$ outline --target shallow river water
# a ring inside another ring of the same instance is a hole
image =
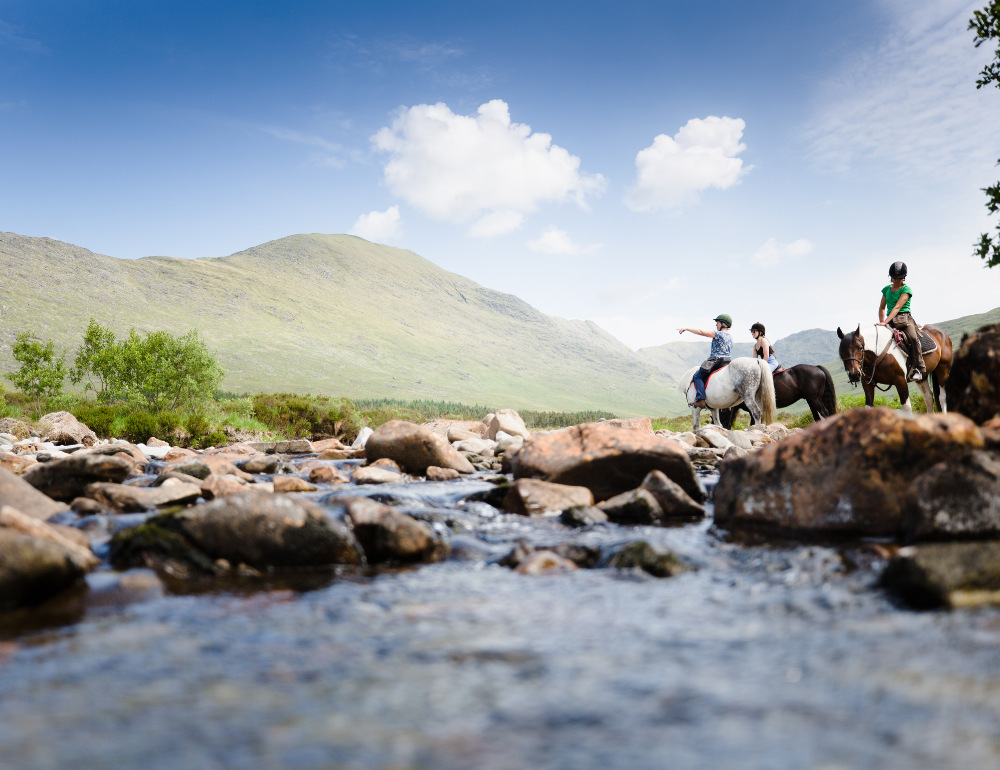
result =
[[[1000,767],[1000,610],[917,613],[896,606],[874,585],[883,563],[863,547],[747,546],[726,541],[704,523],[666,529],[604,525],[573,531],[552,520],[498,514],[484,503],[460,504],[461,497],[488,485],[474,481],[364,488],[433,523],[453,541],[454,557],[445,563],[379,573],[324,575],[305,583],[236,584],[201,592],[155,595],[134,603],[101,602],[99,588],[111,576],[95,573],[87,609],[44,627],[8,627],[0,644],[0,768],[140,768],[144,770],[278,768],[700,768],[783,769]],[[668,579],[605,568],[528,577],[495,563],[520,540],[547,545],[570,541],[600,546],[604,552],[636,538],[672,550],[699,569]]]

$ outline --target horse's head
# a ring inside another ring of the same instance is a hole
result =
[[[862,380],[863,364],[865,353],[865,343],[860,331],[860,323],[855,332],[843,333],[838,326],[837,332],[841,341],[839,350],[839,354],[843,362],[851,383],[856,384]]]

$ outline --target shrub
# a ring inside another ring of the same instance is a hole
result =
[[[204,437],[210,432],[211,426],[206,416],[200,413],[192,413],[186,420],[185,427],[190,436],[190,443],[193,447],[199,445]]]
[[[56,357],[54,343],[51,339],[44,343],[31,332],[23,332],[18,334],[12,349],[13,357],[20,365],[17,371],[7,375],[7,378],[17,386],[21,392],[31,400],[33,412],[37,415],[41,415],[41,409],[47,399],[55,397],[61,394],[67,371],[64,363],[65,355]]]
[[[130,414],[125,418],[124,429],[124,437],[133,443],[145,443],[149,438],[157,433],[159,423],[158,416],[145,411],[137,411]]]
[[[349,400],[283,393],[279,394],[259,394],[253,397],[252,403],[254,416],[271,429],[289,436],[309,437],[315,440],[328,437],[339,436],[351,438],[356,436],[363,424],[361,416]]]
[[[108,438],[112,436],[112,425],[115,419],[116,411],[112,406],[82,406],[72,410],[75,417],[96,433],[99,437]]]

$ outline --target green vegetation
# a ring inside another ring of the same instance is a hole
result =
[[[16,371],[6,376],[29,399],[35,416],[41,416],[41,410],[47,399],[58,397],[62,392],[67,371],[64,363],[65,355],[56,357],[54,343],[51,339],[43,343],[31,332],[22,332],[17,335],[13,348],[13,357],[20,365]]]
[[[999,41],[993,61],[984,66],[976,83],[977,89],[993,84],[1000,88],[1000,0],[993,0],[980,11],[975,11],[973,17],[969,22],[969,28],[975,32],[974,44],[978,48],[981,44],[990,40]],[[975,247],[974,253],[985,261],[988,267],[1000,266],[1000,237],[994,242],[990,235],[983,233]],[[986,206],[991,215],[996,213],[1000,207],[1000,182],[984,189],[987,197]],[[1000,234],[1000,225],[996,228]]]

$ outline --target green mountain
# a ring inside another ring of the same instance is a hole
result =
[[[235,391],[293,391],[345,396],[444,399],[523,408],[566,410],[605,408],[624,415],[674,414],[684,409],[683,398],[671,389],[672,380],[595,323],[549,317],[514,296],[491,290],[440,268],[410,251],[373,244],[351,235],[294,235],[221,258],[185,259],[158,257],[129,260],[109,257],[51,239],[0,233],[0,372],[12,370],[11,345],[17,333],[28,329],[70,351],[70,362],[90,316],[120,332],[163,329],[179,334],[196,327],[217,352],[227,373],[224,388]]]

